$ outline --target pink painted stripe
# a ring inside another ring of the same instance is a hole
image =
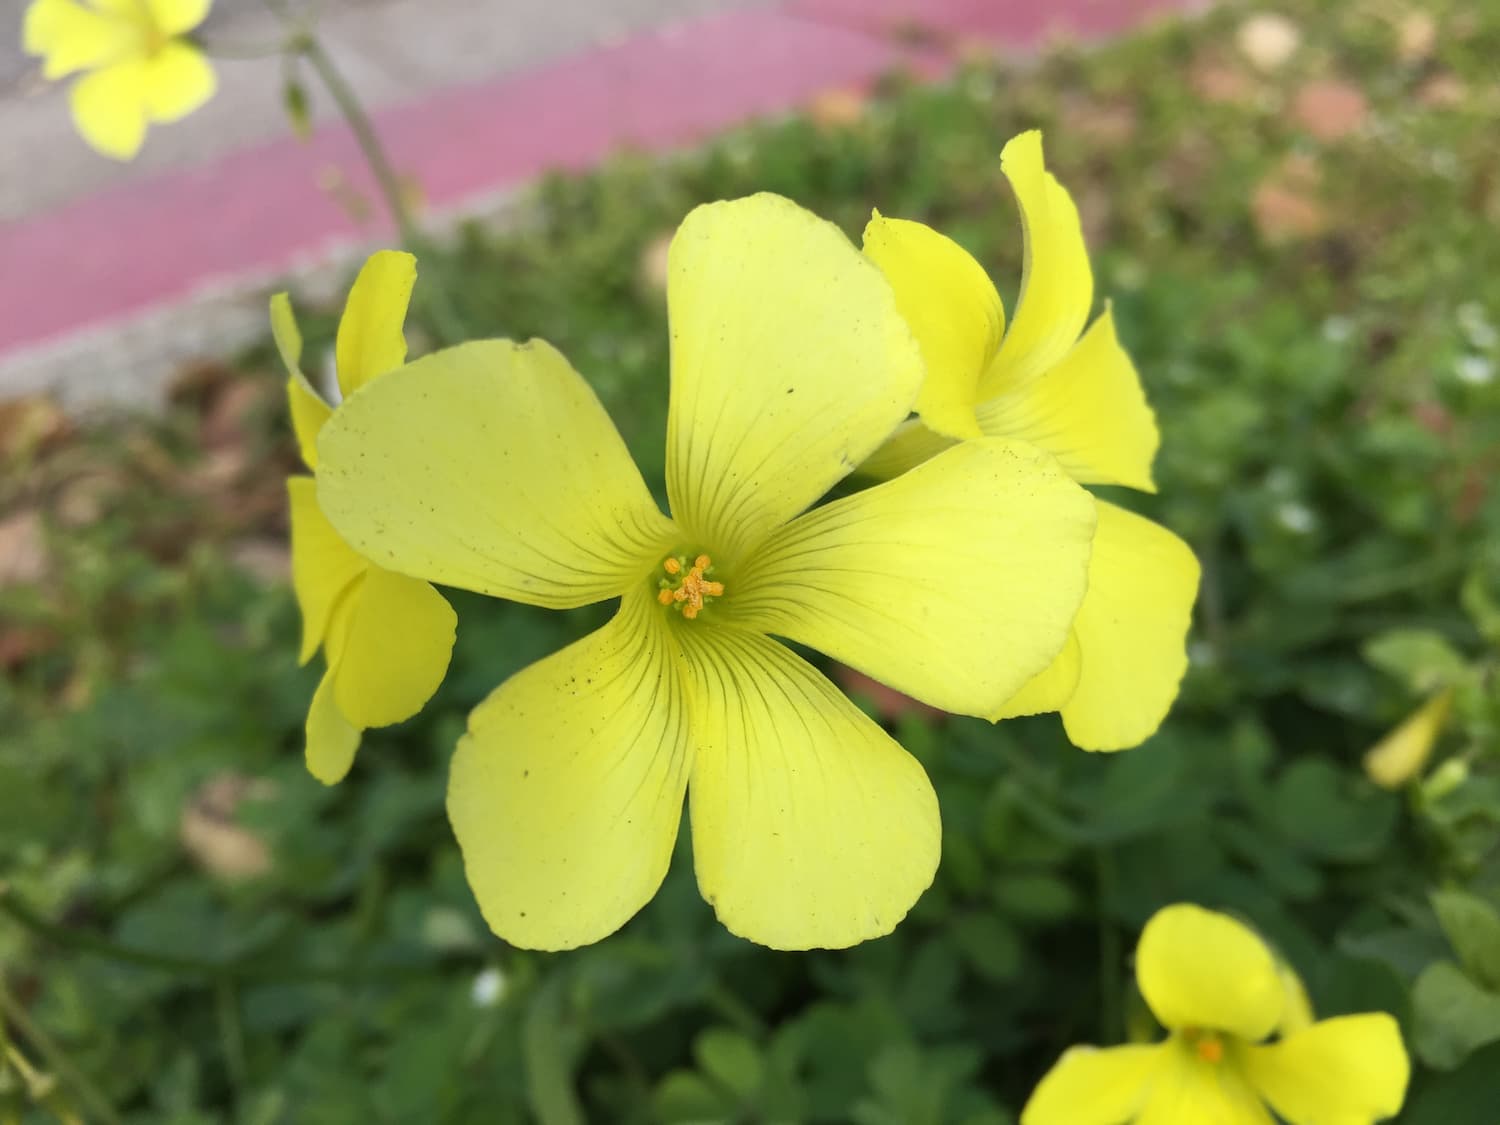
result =
[[[920,22],[1025,44],[1037,31],[1030,0],[792,0],[782,9],[734,11],[646,34],[524,74],[448,90],[378,114],[376,122],[399,168],[418,173],[426,200],[439,209],[528,180],[548,169],[586,168],[623,145],[657,149],[684,144],[756,115],[784,112],[825,88],[861,84],[900,64],[930,75],[946,70],[946,56],[900,46],[887,32],[892,22]],[[330,125],[303,145],[290,137],[241,151],[210,164],[103,192],[55,211],[0,225],[0,354],[121,319],[230,279],[277,273],[341,240],[367,235],[319,186],[319,173],[335,165],[356,185],[365,186],[361,160],[346,129]],[[1117,27],[1153,5],[1152,0],[1058,0],[1089,27]]]
[[[1050,36],[1064,34],[1083,39],[1119,32],[1146,17],[1187,7],[1181,0],[953,0],[789,0],[787,12],[834,26],[842,26],[889,37],[915,31],[962,39],[986,40],[1015,47],[1033,46]]]
[[[755,115],[786,110],[824,87],[868,78],[901,62],[900,49],[857,30],[806,22],[774,10],[735,11],[588,52],[527,74],[448,90],[377,115],[377,124],[398,168],[418,172],[426,199],[437,208],[530,179],[544,170],[584,168],[624,145],[656,149],[681,144]],[[318,173],[335,164],[357,185],[365,182],[354,141],[343,127],[330,125],[305,145],[290,137],[233,154],[210,165],[117,188],[46,214],[0,226],[0,353],[161,304],[228,277],[276,271],[334,241],[363,233],[318,184]]]

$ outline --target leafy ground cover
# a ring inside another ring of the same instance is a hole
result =
[[[1114,757],[1069,748],[1053,716],[991,725],[908,712],[868,698],[934,777],[945,819],[939,880],[896,934],[844,953],[773,954],[727,935],[695,892],[685,847],[659,896],[616,937],[562,956],[513,951],[490,936],[474,907],[442,809],[446,761],[468,709],[506,675],[593,628],[603,611],[544,612],[461,595],[454,669],[432,706],[402,727],[370,733],[350,780],[328,791],[301,767],[301,723],[318,671],[295,666],[296,612],[287,585],[283,477],[297,467],[271,348],[184,373],[165,417],[68,423],[42,401],[0,406],[0,1002],[0,1118],[157,1122],[855,1122],[861,1125],[1008,1123],[1062,1047],[1151,1034],[1128,960],[1141,924],[1160,906],[1183,899],[1239,913],[1268,935],[1304,976],[1319,1015],[1381,1008],[1397,1015],[1418,1065],[1403,1122],[1494,1125],[1500,1054],[1500,499],[1500,277],[1482,251],[1499,223],[1500,16],[1478,4],[1291,1],[1274,14],[1232,4],[1086,53],[1064,48],[1027,67],[977,60],[948,84],[825,97],[796,119],[748,128],[680,159],[621,159],[593,176],[545,182],[522,231],[467,230],[451,254],[422,267],[453,285],[468,333],[549,338],[594,382],[650,481],[660,485],[665,414],[664,238],[695,202],[765,189],[785,193],[858,234],[870,210],[931,221],[982,257],[1012,304],[1021,240],[995,154],[1013,132],[1041,125],[1051,164],[1082,205],[1099,279],[1162,422],[1159,498],[1120,497],[1188,538],[1205,565],[1189,675],[1176,711],[1151,743]],[[1360,769],[1364,750],[1444,687],[1455,702],[1431,766],[1398,792],[1376,787]],[[301,302],[311,355],[330,343],[336,309]]]

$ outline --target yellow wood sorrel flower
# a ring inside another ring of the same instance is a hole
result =
[[[1159,911],[1145,926],[1137,952],[1137,981],[1146,1002],[1171,1035],[1163,1043],[1108,1048],[1076,1047],[1066,1052],[1038,1086],[1023,1111],[1020,1125],[1275,1125],[1271,1110],[1289,1125],[1366,1125],[1399,1112],[1409,1077],[1409,1062],[1396,1021],[1385,1013],[1360,1014],[1314,1022],[1299,980],[1279,967],[1271,951],[1254,932],[1228,916],[1181,903]]]
[[[597,940],[616,930],[655,894],[668,866],[687,793],[698,887],[730,931],[775,948],[844,947],[891,931],[932,879],[941,848],[937,800],[921,766],[809,664],[767,634],[813,646],[908,694],[954,712],[985,715],[1056,656],[1085,586],[1093,503],[1046,455],[1021,442],[974,442],[946,453],[897,480],[806,512],[907,417],[922,377],[921,359],[885,280],[836,228],[780,197],[765,195],[696,208],[677,231],[669,252],[671,387],[667,440],[668,518],[662,514],[590,386],[545,342],[476,341],[423,358],[354,395],[319,436],[318,501],[336,528],[359,551],[406,574],[557,610],[619,597],[618,614],[597,632],[511,677],[473,712],[452,764],[447,805],[473,889],[494,932],[520,946],[558,950]]]
[[[313,477],[288,477],[291,512],[293,587],[304,622],[300,661],[305,664],[322,647],[328,668],[313,698],[306,725],[306,761],[309,772],[326,784],[335,784],[347,774],[365,728],[385,726],[416,715],[444,678],[455,639],[456,615],[429,583],[389,571],[357,553],[339,536],[319,508]],[[382,250],[368,259],[351,289],[337,332],[335,351],[338,387],[346,398],[404,363],[407,350],[402,328],[416,275],[415,259],[409,254]],[[317,470],[316,435],[338,412],[317,395],[300,370],[301,338],[285,293],[271,298],[271,319],[276,343],[289,373],[287,388],[294,430],[307,468]]]
[[[1093,280],[1077,212],[1068,193],[1044,167],[1040,133],[1032,131],[1006,144],[1001,163],[1020,203],[1026,252],[1018,306],[1007,331],[1001,299],[981,265],[957,244],[921,223],[875,216],[864,232],[864,252],[885,272],[924,355],[928,372],[915,406],[919,417],[907,423],[861,469],[876,478],[897,475],[960,440],[987,435],[1025,440],[1055,456],[1072,478],[1085,484],[1117,484],[1154,492],[1150,467],[1160,439],[1135,369],[1117,339],[1109,309],[1080,337],[1093,300]],[[1115,750],[1135,746],[1156,731],[1175,698],[1186,667],[1185,639],[1199,578],[1199,565],[1187,544],[1157,524],[1100,499],[1087,591],[1066,647],[1053,664],[987,718],[995,719],[1059,710],[1070,741],[1087,750]]]
[[[1398,789],[1419,775],[1427,763],[1445,727],[1456,691],[1449,687],[1438,692],[1364,754],[1363,763],[1365,771],[1372,781],[1386,789]]]
[[[123,161],[135,157],[143,142],[148,122],[175,122],[202,106],[216,91],[216,75],[199,48],[179,37],[201,24],[208,12],[212,0],[32,0],[24,19],[22,44],[27,53],[43,57],[43,76],[52,80],[79,71],[89,71],[75,82],[70,92],[72,112],[78,131],[89,144],[103,154]]]

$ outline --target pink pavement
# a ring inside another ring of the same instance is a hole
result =
[[[1023,49],[1053,31],[1080,37],[1117,32],[1151,11],[1184,6],[1180,0],[791,0],[779,7],[733,11],[642,34],[523,74],[450,89],[379,112],[375,121],[399,170],[417,175],[428,207],[448,213],[550,170],[587,168],[623,146],[656,150],[681,146],[752,117],[786,112],[823,90],[863,84],[898,66],[932,77],[948,71],[957,45],[978,40]],[[334,165],[363,187],[360,157],[347,130],[330,125],[303,144],[290,136],[231,154],[210,164],[108,190],[43,214],[0,225],[0,362],[8,354],[131,317],[238,278],[267,278],[343,243],[381,233],[359,225],[319,185],[319,172]],[[920,37],[898,34],[914,27],[933,33]]]

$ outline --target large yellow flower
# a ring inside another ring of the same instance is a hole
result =
[[[1161,909],[1146,925],[1137,952],[1137,982],[1149,1006],[1171,1035],[1162,1043],[1108,1048],[1076,1047],[1066,1052],[1038,1086],[1023,1111],[1020,1125],[1275,1125],[1271,1110],[1289,1125],[1367,1125],[1400,1111],[1409,1077],[1409,1061],[1395,1020],[1384,1012],[1354,1015],[1314,1022],[1297,978],[1279,967],[1272,953],[1256,934],[1232,918],[1186,903]]]
[[[1019,304],[1007,330],[1001,300],[983,268],[957,244],[921,223],[875,216],[864,233],[864,251],[885,273],[923,351],[928,373],[915,405],[917,413],[862,469],[876,478],[897,475],[960,440],[986,436],[1022,439],[1054,455],[1073,479],[1086,484],[1117,484],[1154,492],[1150,467],[1160,439],[1135,369],[1117,338],[1109,309],[1080,337],[1093,300],[1093,281],[1078,214],[1068,193],[1044,167],[1040,134],[1029,131],[1006,144],[1001,162],[1019,200],[1026,244]],[[1055,662],[989,718],[1059,711],[1071,742],[1088,750],[1115,750],[1136,745],[1156,731],[1175,698],[1187,663],[1184,643],[1199,579],[1199,565],[1186,543],[1156,524],[1100,499],[1087,593],[1066,646]]]
[[[300,661],[305,664],[322,646],[328,667],[313,698],[306,725],[306,760],[309,771],[327,785],[347,775],[364,729],[397,723],[416,714],[442,683],[455,639],[456,614],[428,583],[386,570],[351,550],[319,509],[313,477],[288,477],[291,511],[293,585],[304,622]],[[411,254],[382,250],[368,260],[350,291],[336,337],[335,358],[339,390],[346,397],[403,363],[407,352],[402,327],[417,271]],[[301,338],[286,294],[271,299],[272,330],[289,374],[287,387],[293,424],[307,468],[317,469],[316,435],[336,412],[315,393],[300,370]]]
[[[667,441],[668,519],[659,509],[590,386],[545,342],[474,341],[419,360],[352,397],[319,436],[318,500],[338,531],[363,554],[407,574],[558,610],[619,597],[619,612],[599,631],[511,677],[474,711],[452,762],[448,806],[471,884],[491,928],[514,945],[557,950],[597,940],[616,930],[653,896],[667,869],[687,793],[698,887],[730,931],[779,948],[844,947],[891,931],[931,881],[941,848],[937,800],[921,765],[772,633],[821,650],[904,692],[954,712],[985,715],[1055,657],[1084,589],[1092,502],[1035,447],[1009,441],[970,442],[883,486],[806,511],[907,417],[922,377],[922,361],[885,280],[837,229],[782,198],[764,195],[699,207],[683,222],[669,250],[671,389]]]
[[[97,151],[120,160],[132,159],[142,146],[148,122],[175,122],[205,104],[216,90],[216,75],[199,49],[180,37],[199,25],[207,15],[212,0],[33,0],[23,20],[23,50],[44,59],[43,75],[52,80],[79,71],[89,71],[71,87],[71,110],[79,132]]]

